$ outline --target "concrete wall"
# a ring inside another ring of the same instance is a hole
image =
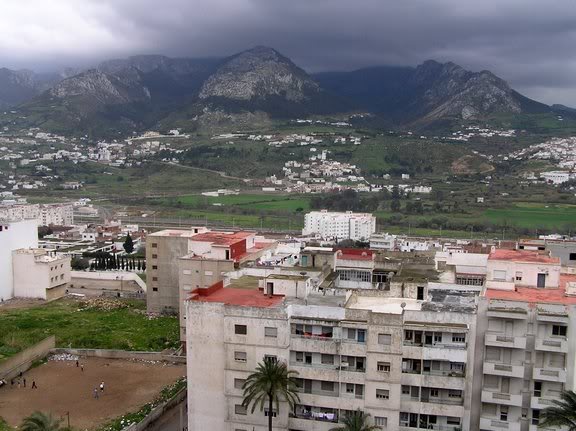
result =
[[[124,431],[144,431],[157,420],[166,412],[185,400],[187,395],[187,389],[183,387],[176,395],[166,402],[159,405],[152,409],[150,413],[141,421],[124,429]]]
[[[44,358],[55,346],[55,336],[50,336],[33,346],[0,363],[0,379],[8,380],[17,376],[20,372],[24,372],[29,369],[33,362],[36,360]]]
[[[62,353],[66,353],[83,357],[92,357],[114,359],[131,359],[153,361],[161,361],[177,363],[186,363],[186,358],[183,356],[167,355],[160,352],[142,352],[105,349],[82,349],[60,348],[52,348],[51,353],[59,354]]]
[[[118,271],[112,272],[104,272],[72,271],[71,274],[72,279],[71,282],[76,288],[76,284],[80,285],[82,282],[91,284],[93,286],[97,286],[100,281],[104,286],[110,282],[118,283],[119,288],[121,283],[128,284],[130,283],[138,285],[140,289],[144,290],[146,293],[147,287],[145,282],[136,274],[132,272],[122,272]]]

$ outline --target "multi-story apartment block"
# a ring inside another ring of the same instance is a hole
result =
[[[303,231],[303,235],[319,235],[324,238],[331,238],[339,240],[347,239],[367,241],[376,229],[376,217],[368,213],[355,213],[350,211],[344,212],[330,212],[326,210],[309,212],[305,216],[305,225]]]
[[[223,281],[209,287],[193,289],[186,302],[187,332],[189,430],[266,430],[267,414],[275,415],[274,425],[277,430],[328,430],[335,427],[345,414],[358,408],[371,414],[374,422],[387,430],[438,429],[453,431],[478,429],[470,425],[478,422],[478,400],[473,400],[472,380],[476,350],[476,304],[479,290],[461,286],[436,284],[430,288],[412,272],[404,277],[400,274],[388,281],[385,289],[351,289],[346,296],[326,293],[322,286],[331,276],[316,268],[307,268],[304,272],[295,267],[269,270],[253,268],[226,275]],[[298,371],[299,401],[292,410],[284,402],[278,411],[249,411],[242,406],[242,385],[249,375],[266,356],[286,362],[291,370]]]
[[[69,226],[74,224],[73,204],[15,204],[0,207],[0,219],[10,220],[15,221],[19,220],[36,219],[40,226],[48,226],[52,225],[63,226]]]
[[[576,328],[576,297],[572,296],[571,286],[576,280],[576,275],[561,274],[560,259],[540,254],[536,251],[525,251],[495,250],[488,257],[486,289],[479,305],[478,319],[479,343],[483,345],[483,364],[474,380],[481,393],[482,408],[479,429],[487,431],[537,431],[541,410],[551,405],[553,400],[558,398],[563,390],[573,390],[575,386],[576,345],[574,339]]]
[[[13,251],[19,249],[38,248],[38,226],[36,220],[4,221],[0,221],[0,300],[6,300],[12,298],[14,294]]]
[[[185,323],[184,300],[193,289],[208,287],[223,279],[223,274],[248,261],[258,258],[274,246],[275,242],[258,236],[253,232],[236,231],[232,232],[211,231],[203,227],[196,227],[189,230],[165,230],[149,235],[147,241],[147,280],[148,284],[147,307],[149,312],[178,314],[180,318],[181,341],[185,342]]]

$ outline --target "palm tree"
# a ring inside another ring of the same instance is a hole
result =
[[[60,426],[62,420],[55,419],[52,415],[36,411],[29,416],[24,419],[20,428],[23,431],[63,431],[68,429]]]
[[[359,409],[355,410],[357,411],[347,413],[342,421],[344,426],[336,428],[333,428],[329,431],[374,431],[379,430],[382,428],[379,426],[369,424],[369,420],[370,414],[364,412]]]
[[[243,385],[243,401],[242,405],[247,408],[251,406],[251,413],[253,413],[258,405],[261,412],[268,401],[268,430],[272,431],[273,412],[275,407],[276,411],[279,411],[279,404],[280,400],[288,402],[291,410],[299,399],[297,392],[297,384],[294,376],[298,374],[297,372],[288,370],[286,363],[280,362],[273,358],[265,358],[262,362],[257,365],[256,371],[249,376]]]
[[[563,426],[568,427],[568,431],[576,431],[576,393],[572,391],[562,391],[560,400],[553,400],[553,406],[545,408],[541,413],[541,420],[539,426],[546,427],[552,427]]]

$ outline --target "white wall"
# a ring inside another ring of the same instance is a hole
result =
[[[2,229],[0,233],[0,300],[5,300],[10,299],[13,295],[13,280],[12,251],[21,248],[38,248],[37,220],[24,220],[22,221],[4,223],[0,222]]]

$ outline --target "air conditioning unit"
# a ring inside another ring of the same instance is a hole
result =
[[[343,367],[348,367],[349,365],[349,363],[347,362],[341,362],[340,366]]]

